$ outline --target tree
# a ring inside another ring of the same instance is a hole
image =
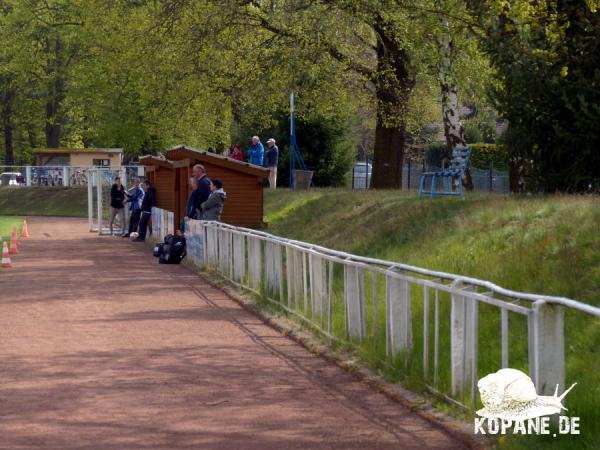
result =
[[[600,130],[597,125],[600,121],[600,73],[597,68],[600,57],[600,15],[597,2],[581,0],[526,2],[518,1],[511,5],[491,0],[469,0],[468,5],[486,32],[482,41],[483,47],[490,56],[501,83],[493,92],[496,107],[510,123],[505,139],[515,161],[524,166],[530,166],[529,188],[547,191],[587,191],[600,171]]]
[[[409,51],[405,48],[406,18],[403,7],[396,1],[370,1],[360,2],[323,0],[311,2],[292,1],[266,2],[240,0],[226,3],[231,7],[228,11],[221,2],[201,2],[210,12],[215,6],[224,11],[220,14],[228,14],[229,23],[235,23],[238,33],[247,32],[246,39],[256,39],[272,46],[277,45],[296,55],[300,53],[310,61],[327,60],[329,65],[333,65],[342,77],[355,81],[359,76],[365,88],[374,91],[377,115],[375,136],[373,188],[401,188],[402,166],[405,146],[406,126],[405,120],[408,101],[415,82]],[[184,15],[183,10],[199,2],[167,1],[165,9],[172,16],[180,18]],[[296,77],[293,84],[302,84],[302,78]],[[215,15],[211,17],[214,28]],[[312,68],[320,66],[311,63]]]
[[[440,86],[442,113],[442,117],[444,128],[444,133],[449,154],[451,154],[455,147],[465,145],[465,137],[464,128],[460,119],[457,86],[454,80],[453,65],[455,58],[455,48],[453,34],[450,28],[450,18],[446,15],[440,15],[439,19],[440,25],[440,29],[437,34],[437,43],[439,55],[439,59],[437,63],[437,75]],[[445,5],[443,0],[438,0],[437,5],[441,12],[444,10]]]

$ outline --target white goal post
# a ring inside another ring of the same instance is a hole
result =
[[[127,189],[127,172],[124,167],[118,170],[98,167],[89,169],[88,182],[88,209],[89,231],[96,232],[100,235],[110,235],[109,223],[110,219],[110,191],[116,177],[119,176],[124,187]],[[115,222],[114,231],[121,233],[125,232],[129,214],[127,206],[125,209],[126,223],[122,224],[118,223],[118,218]]]

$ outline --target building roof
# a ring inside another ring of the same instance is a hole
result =
[[[171,161],[151,155],[146,155],[139,158],[139,164],[146,166],[157,166],[170,168],[174,168],[174,163]]]
[[[123,148],[39,148],[34,150],[34,153],[39,154],[73,154],[71,153],[80,154],[109,153],[113,153],[118,154],[123,153]]]
[[[191,161],[198,161],[201,163],[205,163],[217,165],[236,171],[256,176],[263,177],[267,175],[268,169],[263,167],[240,161],[213,153],[197,149],[183,145],[178,145],[166,151],[165,154],[168,160],[173,161],[188,159]]]

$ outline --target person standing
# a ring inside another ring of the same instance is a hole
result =
[[[152,212],[152,207],[156,207],[156,189],[152,185],[151,181],[145,179],[143,186],[144,191],[145,191],[141,207],[141,213],[139,225],[139,236],[134,240],[137,242],[141,242],[145,241],[148,225]]]
[[[129,203],[131,212],[128,232],[122,236],[127,238],[132,232],[137,231],[140,219],[142,201],[144,196],[144,192],[140,186],[140,179],[135,177],[134,182],[134,186],[130,190],[126,192],[127,199],[124,203]]]
[[[206,171],[203,165],[197,164],[192,169],[194,177],[196,178],[197,187],[196,190],[197,191],[194,202],[194,206],[196,213],[196,219],[203,220],[201,208],[202,203],[206,201],[211,193],[210,186],[210,180],[207,175]]]
[[[217,221],[221,222],[221,215],[226,197],[221,180],[216,177],[210,184],[211,193],[207,200],[201,204],[203,215],[203,220]]]
[[[254,165],[263,166],[264,152],[264,148],[258,136],[252,136],[252,144],[248,148],[246,152],[247,156],[249,162]]]
[[[125,228],[126,224],[125,219],[125,210],[124,206],[125,200],[125,190],[121,182],[120,177],[116,177],[114,183],[111,188],[111,214],[109,223],[110,231],[111,236],[114,237],[113,227],[115,218],[117,215],[119,218],[119,224],[121,228],[121,234],[125,234],[126,232]]]
[[[266,155],[266,165],[269,171],[269,176],[268,176],[270,188],[274,190],[276,188],[277,174],[278,159],[279,151],[275,139],[271,138],[266,141],[268,148]]]
[[[242,161],[244,161],[244,156],[239,144],[234,144],[233,148],[229,157],[235,160]]]
[[[186,213],[185,218],[196,219],[196,212],[195,208],[198,183],[196,178],[193,175],[189,180],[191,191],[188,198],[186,209]]]

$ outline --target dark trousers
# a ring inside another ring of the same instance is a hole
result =
[[[129,225],[129,229],[128,231],[130,235],[133,232],[137,231],[140,220],[140,215],[141,211],[139,210],[132,210],[131,213]]]
[[[146,211],[142,211],[139,223],[139,239],[141,240],[145,240],[146,235],[148,227],[148,223],[150,219],[151,215],[151,213]]]

